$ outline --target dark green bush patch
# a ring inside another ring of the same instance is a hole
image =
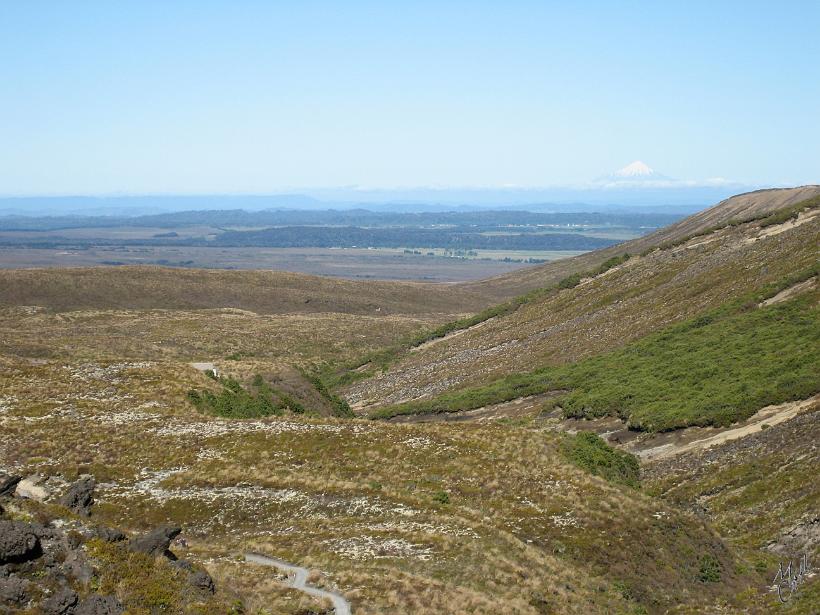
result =
[[[229,418],[257,418],[275,415],[282,415],[286,409],[295,413],[304,413],[305,409],[302,404],[292,397],[280,391],[274,389],[268,385],[260,375],[256,375],[253,379],[250,387],[246,388],[239,382],[230,376],[217,378],[223,388],[217,393],[207,390],[200,391],[192,390],[188,392],[188,400],[201,412]]]
[[[594,433],[590,432],[579,432],[572,436],[566,436],[562,446],[562,451],[566,458],[575,465],[595,475],[614,483],[627,485],[631,487],[638,487],[640,480],[640,467],[637,458],[632,454],[612,448],[604,440]]]
[[[818,273],[815,267],[697,317],[669,327],[617,350],[572,364],[506,376],[485,385],[448,392],[433,398],[380,408],[371,418],[386,418],[402,414],[457,412],[560,389],[570,389],[558,402],[567,417],[595,417],[615,415],[627,420],[630,427],[647,431],[664,431],[690,426],[725,426],[748,417],[764,406],[808,398],[820,390],[820,324],[816,292],[806,293],[784,302],[758,308],[758,302]]]

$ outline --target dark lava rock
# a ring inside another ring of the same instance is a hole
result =
[[[5,577],[0,577],[0,605],[4,605],[21,606],[28,602],[29,598],[27,591],[29,583],[25,580],[13,575]]]
[[[179,569],[184,570],[188,572],[194,572],[194,567],[190,562],[186,560],[178,560],[171,563],[173,564],[171,565]]]
[[[126,534],[118,529],[100,526],[94,529],[93,534],[96,537],[106,542],[114,543],[122,541],[126,539]]]
[[[44,615],[64,615],[73,614],[80,598],[77,593],[67,588],[64,588],[57,591],[42,603],[40,609]]]
[[[0,497],[9,497],[13,496],[17,485],[22,479],[22,477],[18,475],[10,475],[0,474]]]
[[[211,576],[205,570],[196,570],[192,564],[186,560],[178,560],[171,563],[173,567],[188,572],[187,579],[188,584],[195,588],[212,594],[215,593],[215,585]]]
[[[121,615],[124,611],[124,607],[115,596],[109,596],[91,595],[78,606],[74,611],[74,615]]]
[[[42,553],[39,540],[29,524],[17,521],[0,520],[0,563],[11,562],[22,562],[39,557]]]
[[[169,555],[175,559],[174,554],[170,554],[169,547],[172,540],[181,533],[181,528],[177,526],[169,525],[159,527],[144,535],[133,538],[128,542],[128,551],[143,553],[151,555]]]
[[[91,476],[84,476],[71,485],[67,493],[60,498],[59,503],[76,513],[85,516],[90,516],[90,508],[93,503],[93,492],[96,485],[95,479]]]
[[[203,570],[199,570],[189,574],[187,579],[189,584],[197,589],[213,594],[215,593],[215,585],[211,576]]]
[[[93,567],[82,550],[72,550],[66,554],[61,566],[63,574],[68,577],[75,579],[84,585],[90,582],[94,575]]]

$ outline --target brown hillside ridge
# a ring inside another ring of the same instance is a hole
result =
[[[713,227],[724,225],[732,220],[745,220],[774,212],[802,201],[820,196],[820,185],[810,185],[792,188],[759,190],[730,197],[714,206],[652,233],[611,247],[521,270],[477,282],[469,282],[459,285],[467,289],[478,290],[500,301],[536,288],[556,283],[561,279],[576,272],[593,269],[609,258],[627,253],[634,255],[639,254],[655,246],[675,242]]]
[[[148,266],[0,270],[0,306],[30,305],[44,307],[54,311],[67,311],[87,309],[178,309],[195,310],[221,308],[237,308],[261,314],[309,313],[329,312],[368,315],[447,313],[453,314],[480,310],[488,302],[478,290],[454,286],[403,282],[357,281],[278,271],[194,270]]]

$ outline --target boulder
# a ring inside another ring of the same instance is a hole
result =
[[[93,567],[87,558],[84,551],[78,549],[68,551],[61,565],[62,572],[67,577],[75,579],[84,585],[88,584],[92,579],[94,575]]]
[[[128,542],[128,551],[143,553],[156,556],[161,555],[165,555],[175,559],[169,550],[170,544],[173,539],[181,533],[181,527],[170,525],[165,525],[159,527],[144,535],[133,538]]]
[[[75,613],[75,608],[79,601],[79,597],[77,593],[67,588],[63,588],[58,590],[43,602],[40,607],[41,612],[45,615],[67,615]]]
[[[39,557],[42,553],[39,539],[28,523],[17,521],[0,520],[0,564],[8,562],[22,562]]]
[[[93,536],[107,542],[113,543],[114,542],[120,542],[126,539],[125,533],[117,529],[101,526],[99,526],[93,529]]]
[[[187,572],[187,580],[188,584],[195,588],[212,594],[215,593],[215,585],[211,576],[205,570],[196,570],[192,564],[186,560],[178,560],[171,563],[174,567]]]
[[[74,611],[74,615],[121,615],[124,611],[124,607],[115,596],[103,596],[94,594],[82,601]]]
[[[203,570],[200,570],[189,573],[187,580],[189,584],[197,589],[211,594],[215,594],[215,585],[211,576]]]
[[[96,485],[95,479],[91,476],[84,476],[72,484],[67,492],[60,498],[59,503],[76,513],[85,516],[90,516],[90,508],[93,503],[93,492]]]
[[[49,498],[51,494],[50,489],[46,487],[44,477],[38,475],[34,475],[23,479],[17,484],[15,493],[17,497],[28,498],[36,501],[43,502]]]
[[[0,577],[0,606],[23,607],[29,600],[28,590],[29,582],[14,575],[9,576]],[[4,610],[0,607],[0,611]]]
[[[10,497],[14,495],[18,484],[22,479],[22,477],[18,475],[12,475],[0,474],[0,497]]]

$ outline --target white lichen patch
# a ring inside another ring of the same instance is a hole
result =
[[[205,438],[261,432],[271,434],[320,432],[329,433],[342,433],[346,427],[339,425],[303,423],[285,420],[263,420],[242,421],[213,419],[209,421],[190,421],[168,420],[165,425],[154,430],[153,433],[160,436],[197,436]]]
[[[99,380],[114,383],[120,382],[119,376],[126,370],[137,369],[145,369],[153,366],[153,362],[124,362],[103,366],[96,364],[84,364],[73,366],[67,365],[62,368],[68,370],[71,379],[87,382],[93,380]]]
[[[385,502],[377,498],[370,498],[362,496],[349,499],[343,499],[332,501],[326,504],[324,508],[350,516],[387,515],[396,515],[406,517],[418,515],[418,511],[402,504]]]
[[[549,518],[553,524],[557,527],[561,528],[574,527],[579,527],[580,523],[577,518],[574,517],[571,512],[569,512],[562,515],[551,515]]]
[[[15,396],[9,395],[0,396],[0,414],[3,414],[12,410],[15,408],[18,402],[18,398]]]
[[[337,555],[350,559],[361,561],[392,558],[409,558],[427,561],[433,558],[434,554],[432,547],[412,543],[400,538],[390,538],[386,539],[369,536],[360,536],[351,538],[327,540],[322,543]]]
[[[367,526],[368,531],[379,532],[419,533],[442,536],[465,537],[476,539],[480,538],[479,534],[471,528],[467,527],[459,527],[441,524],[437,525],[432,523],[425,522],[407,521],[404,520],[396,522],[386,522]]]

